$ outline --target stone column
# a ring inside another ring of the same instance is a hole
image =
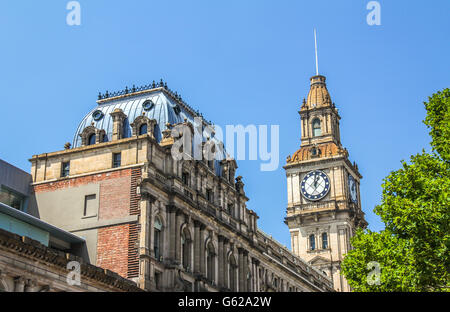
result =
[[[152,203],[157,199],[148,192],[141,193],[140,208],[141,213],[140,218],[140,236],[139,253],[140,265],[139,282],[139,286],[143,289],[150,289],[151,282],[152,278],[151,269],[151,262],[150,260],[152,255],[153,245],[151,244],[152,240],[153,233],[151,225],[152,211],[151,207]]]
[[[224,238],[223,239],[223,253],[220,255],[223,259],[223,268],[224,272],[223,279],[223,285],[224,287],[228,287],[228,262],[227,255],[228,243],[228,239]]]
[[[248,276],[249,274],[248,270],[249,262],[248,252],[246,249],[243,254],[243,259],[244,265],[243,269],[244,279],[244,284],[245,290],[243,291],[251,291],[248,286],[249,286]]]
[[[25,278],[21,277],[18,277],[14,279],[14,292],[24,292],[25,284],[26,281]]]
[[[241,292],[247,291],[245,289],[246,279],[244,267],[244,249],[241,247],[239,247],[238,250],[238,267],[239,277],[239,281],[238,283],[239,287],[238,291]]]
[[[259,278],[259,270],[258,266],[259,262],[258,260],[253,258],[252,260],[254,269],[254,290],[255,292],[259,292],[260,291],[259,286],[260,285]]]
[[[203,276],[206,276],[206,265],[205,246],[204,247],[205,232],[206,226],[202,224],[200,228],[200,239],[199,244],[200,248],[200,271]]]
[[[24,291],[25,292],[35,292],[35,287],[37,286],[37,282],[34,280],[27,280],[25,284]]]
[[[174,206],[168,206],[167,209],[169,216],[169,224],[168,228],[169,234],[168,232],[169,238],[169,242],[168,246],[164,246],[169,249],[169,257],[173,262],[176,258],[175,249],[176,248],[175,244],[176,238],[176,211],[178,209]]]
[[[180,228],[182,224],[183,213],[179,210],[177,210],[176,214],[176,218],[175,227],[176,225],[175,234],[175,258],[177,263],[180,264],[181,262],[181,233]]]
[[[200,243],[201,239],[200,234],[201,222],[194,220],[194,268],[194,272],[195,274],[199,274],[201,270],[200,269],[200,256],[201,258],[200,251],[201,244]]]
[[[224,247],[224,238],[222,235],[218,235],[218,283],[217,283],[219,287],[225,287],[224,280],[224,266],[225,258],[223,257],[224,253],[223,251]]]

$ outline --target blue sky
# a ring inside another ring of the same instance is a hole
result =
[[[382,179],[401,165],[399,161],[428,148],[430,139],[422,121],[425,116],[423,103],[431,93],[449,86],[449,57],[450,1],[381,1],[381,26],[370,26],[366,24],[367,0],[341,1],[137,1],[81,1],[81,26],[66,25],[66,1],[36,1],[10,0],[0,2],[0,70],[1,111],[0,136],[0,158],[29,172],[30,166],[28,160],[32,155],[62,149],[65,142],[71,142],[79,121],[93,108],[99,91],[115,91],[134,84],[141,85],[163,78],[172,90],[177,90],[190,105],[201,111],[206,118],[219,125],[236,124],[280,124],[280,168],[275,172],[260,172],[258,161],[239,161],[238,174],[244,177],[245,189],[249,198],[248,207],[259,213],[259,227],[290,247],[288,230],[284,221],[287,198],[285,173],[283,167],[286,156],[295,152],[300,144],[299,106],[309,89],[309,78],[315,73],[313,27],[318,28],[319,72],[326,76],[329,91],[341,114],[341,137],[343,145],[348,149],[351,161],[356,161],[363,176],[361,187],[363,208],[371,229],[380,230],[384,226],[372,211],[380,201]]]

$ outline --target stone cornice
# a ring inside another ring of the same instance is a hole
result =
[[[20,236],[0,229],[0,249],[25,257],[34,261],[42,263],[47,266],[51,266],[66,273],[67,269],[67,264],[71,261],[78,261],[81,265],[81,276],[88,279],[102,284],[114,291],[138,292],[143,291],[133,282],[120,276],[116,273],[106,269],[101,268],[85,262],[84,260],[74,255],[57,251],[43,245],[36,241],[24,236]]]

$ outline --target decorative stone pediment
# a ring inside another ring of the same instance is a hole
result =
[[[157,123],[158,122],[154,119],[150,119],[144,114],[137,117],[135,119],[130,125],[132,129],[132,133],[134,137],[140,135],[140,130],[142,126],[142,125],[146,124],[147,126],[147,133],[151,138],[155,139],[155,127]]]
[[[325,258],[321,256],[315,256],[310,262],[313,266],[326,265],[330,264],[330,260]]]
[[[96,136],[95,140],[95,144],[101,143],[104,142],[104,137],[105,139],[106,134],[105,130],[96,128],[92,125],[85,128],[80,135],[80,136],[82,140],[82,146],[86,146],[89,145],[89,140],[92,134]]]

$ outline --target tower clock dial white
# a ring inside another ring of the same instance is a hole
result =
[[[303,179],[301,183],[301,192],[305,198],[311,201],[316,201],[321,199],[326,196],[330,189],[330,182],[328,177],[323,171],[319,170],[315,170],[308,173]]]
[[[348,184],[349,184],[349,188],[350,198],[352,201],[352,202],[357,203],[357,191],[356,182],[352,175],[349,175]]]

